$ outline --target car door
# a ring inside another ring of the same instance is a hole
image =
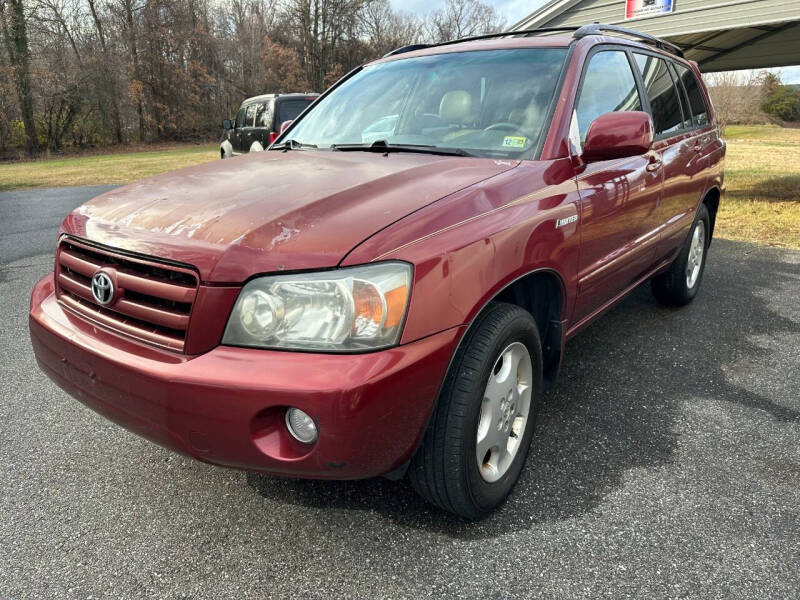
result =
[[[238,154],[242,153],[243,141],[242,136],[246,122],[247,105],[242,105],[237,114],[234,126],[234,129],[231,136],[231,142],[234,153]]]
[[[677,62],[672,62],[673,74],[677,82],[682,103],[685,122],[690,131],[681,142],[681,154],[687,190],[683,205],[667,203],[667,190],[665,181],[664,221],[668,224],[663,235],[662,254],[667,256],[673,253],[684,241],[700,200],[707,191],[712,161],[711,158],[718,148],[717,139],[714,128],[710,121],[710,114],[695,73],[689,67]],[[670,222],[670,213],[679,214],[685,211],[687,216],[682,223]]]
[[[633,55],[643,86],[646,92],[647,102],[654,121],[654,150],[660,153],[662,157],[664,184],[658,219],[662,225],[661,238],[658,245],[656,259],[661,262],[671,257],[684,240],[694,219],[696,210],[705,186],[704,160],[698,149],[698,132],[694,129],[693,118],[689,110],[683,107],[682,90],[668,59],[662,56],[636,50]]]
[[[658,235],[658,207],[661,193],[662,175],[659,153],[651,151],[643,155],[620,159],[593,162],[579,166],[576,174],[581,200],[581,246],[578,274],[579,287],[573,317],[575,323],[589,317],[627,289],[652,267]],[[581,145],[592,121],[604,113],[618,111],[642,111],[643,106],[628,52],[620,48],[602,47],[587,59],[575,104],[571,140],[579,137]]]

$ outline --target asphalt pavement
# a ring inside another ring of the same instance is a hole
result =
[[[569,343],[558,385],[547,393],[532,451],[520,482],[507,503],[485,521],[469,524],[429,507],[404,483],[378,479],[353,483],[286,480],[209,466],[171,453],[108,422],[63,393],[37,370],[28,338],[26,317],[30,287],[51,268],[57,211],[70,205],[62,191],[46,197],[33,191],[29,207],[0,197],[3,259],[0,278],[0,598],[447,598],[798,598],[800,588],[800,253],[720,240],[713,241],[701,291],[693,305],[677,310],[656,306],[646,285]],[[29,233],[48,240],[43,249]]]
[[[59,226],[65,215],[94,196],[117,186],[91,186],[26,189],[0,193],[0,264],[7,264],[14,261],[52,251]]]

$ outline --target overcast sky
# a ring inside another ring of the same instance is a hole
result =
[[[511,26],[543,5],[548,0],[488,0],[505,18],[507,26]],[[423,15],[444,5],[444,0],[391,0],[396,9]],[[777,69],[780,73],[784,83],[800,83],[800,66]]]
[[[494,6],[506,19],[506,24],[510,26],[536,10],[546,2],[546,0],[488,0],[488,3]],[[438,8],[444,4],[444,0],[390,0],[396,9],[419,14],[425,14],[430,11]]]

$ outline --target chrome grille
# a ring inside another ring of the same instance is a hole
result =
[[[59,245],[56,260],[56,282],[59,301],[74,312],[105,327],[149,343],[174,350],[183,351],[192,307],[197,294],[198,282],[196,274],[190,269],[163,263],[155,260],[130,256],[90,245],[67,237]],[[106,306],[99,304],[92,295],[91,278],[100,271],[110,274],[115,284],[116,292],[112,301]]]

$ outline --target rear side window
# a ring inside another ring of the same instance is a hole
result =
[[[289,99],[278,102],[278,126],[288,120],[293,120],[313,101],[303,98],[298,99]]]
[[[703,126],[709,124],[710,120],[704,97],[694,72],[680,64],[675,64],[676,70],[686,92],[695,124],[699,126]]]
[[[271,101],[258,105],[256,116],[256,127],[265,128],[271,128],[272,122],[272,112]]]
[[[576,112],[581,141],[585,141],[586,134],[591,123],[602,114],[619,111],[641,111],[642,107],[632,70],[625,51],[601,51],[592,56],[586,69],[576,108]]]
[[[687,97],[683,88],[679,81],[678,76],[676,72],[674,63],[672,61],[668,61],[669,70],[672,78],[675,83],[679,98],[680,99],[681,109],[683,116],[682,129],[689,129],[693,127],[693,120]]]
[[[635,59],[640,71],[650,103],[656,136],[675,132],[681,129],[683,120],[680,103],[675,84],[669,71],[665,60],[649,55],[634,53]]]

